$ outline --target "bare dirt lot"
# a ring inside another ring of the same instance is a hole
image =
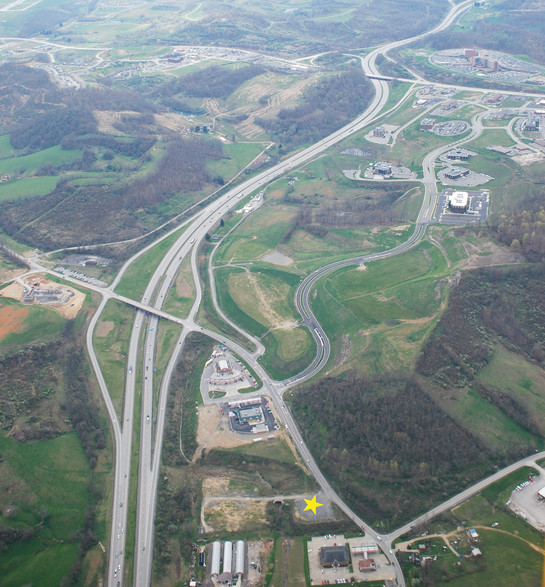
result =
[[[253,436],[249,436],[245,437],[235,433],[230,430],[227,418],[222,415],[217,405],[210,405],[199,408],[197,440],[199,445],[195,455],[194,460],[198,459],[204,449],[221,448],[230,448],[248,444],[253,442]]]
[[[18,332],[20,326],[24,321],[29,312],[29,309],[11,306],[4,306],[0,308],[0,341],[4,339],[9,334],[13,332]]]
[[[42,275],[31,275],[23,279],[21,278],[2,290],[0,294],[5,297],[9,297],[30,305],[40,305],[53,308],[66,318],[71,319],[75,318],[82,306],[85,299],[85,294],[71,287],[50,281]],[[63,294],[59,299],[67,299],[65,303],[53,301],[40,301],[40,297],[36,296],[35,301],[29,304],[23,301],[25,294],[25,288],[29,289],[32,288],[41,294],[47,294],[48,292],[59,291]]]

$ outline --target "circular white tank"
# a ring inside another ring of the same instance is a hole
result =
[[[232,573],[232,554],[233,546],[231,541],[225,541],[224,545],[223,568],[223,573]]]
[[[212,560],[211,565],[211,575],[219,575],[220,569],[221,549],[221,545],[219,541],[214,541],[211,546],[211,556]]]
[[[245,544],[243,540],[238,540],[236,543],[236,549],[235,572],[236,575],[243,575],[245,566]]]

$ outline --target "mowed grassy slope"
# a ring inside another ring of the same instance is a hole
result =
[[[263,338],[267,350],[261,361],[272,377],[279,379],[290,376],[302,370],[313,358],[315,351],[315,344],[307,329],[296,327],[298,320],[293,301],[300,279],[297,274],[264,266],[255,266],[250,269],[242,269],[230,267],[223,267],[216,270],[216,283],[219,303],[232,320],[253,334]]]

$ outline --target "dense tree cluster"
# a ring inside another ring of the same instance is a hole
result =
[[[545,254],[545,209],[541,204],[543,195],[537,197],[532,201],[525,202],[525,209],[508,214],[501,215],[496,224],[492,226],[493,233],[498,240],[504,244],[510,246],[515,250],[519,250],[523,252],[529,260],[536,262],[542,260]]]
[[[360,69],[352,69],[345,72],[333,75],[320,81],[306,91],[300,105],[293,108],[280,110],[277,117],[273,119],[260,118],[255,121],[276,139],[279,143],[290,146],[300,145],[314,142],[336,130],[353,119],[365,109],[372,95],[372,86]]]
[[[17,126],[10,134],[11,144],[17,149],[24,149],[32,151],[36,151],[59,144],[64,137],[68,136],[85,134],[95,132],[97,128],[97,124],[92,112],[74,107],[61,107],[42,114]]]
[[[224,98],[228,96],[237,88],[245,82],[265,71],[262,67],[254,65],[245,65],[234,69],[226,66],[214,65],[198,71],[192,72],[165,84],[160,90],[161,96],[168,97],[178,94],[182,94],[188,97],[209,98]]]
[[[293,410],[302,427],[309,446],[315,447],[315,454],[324,470],[329,474],[343,495],[369,520],[388,519],[397,523],[409,518],[421,509],[429,507],[435,498],[456,492],[463,476],[465,481],[475,477],[475,464],[484,465],[487,460],[487,453],[477,438],[447,415],[422,389],[416,381],[402,377],[386,377],[370,380],[349,375],[341,379],[326,378],[293,395]]]

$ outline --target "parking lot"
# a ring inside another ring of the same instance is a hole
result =
[[[260,421],[240,422],[236,414],[235,408],[226,401],[220,406],[224,413],[228,414],[230,426],[233,432],[245,434],[256,434],[260,432],[268,433],[273,432],[279,428],[278,424],[269,403],[264,397],[248,400],[256,403],[252,403],[247,406],[240,407],[255,407],[261,410],[262,416]],[[257,403],[257,399],[259,399],[259,403]]]
[[[376,570],[363,572],[359,570],[359,561],[363,559],[365,555],[352,553],[353,547],[368,546],[372,548],[378,546],[363,536],[347,539],[342,535],[327,535],[313,538],[307,543],[307,553],[309,561],[309,566],[311,585],[350,584],[353,578],[357,581],[367,581],[388,580],[395,575],[385,555],[379,549],[379,553],[371,553],[367,556],[373,559]],[[348,545],[351,559],[351,565],[344,567],[322,568],[320,561],[320,549],[325,546],[343,546]]]
[[[448,209],[448,197],[452,190],[444,190],[438,197],[433,221],[441,224],[456,225],[460,226],[472,223],[481,222],[486,219],[489,202],[489,192],[485,190],[477,191],[469,191],[469,207],[466,213],[453,212]]]
[[[545,486],[545,481],[541,478],[543,474],[532,481],[526,481],[513,491],[507,504],[514,513],[542,532],[545,528],[545,500],[538,498],[538,491]]]

